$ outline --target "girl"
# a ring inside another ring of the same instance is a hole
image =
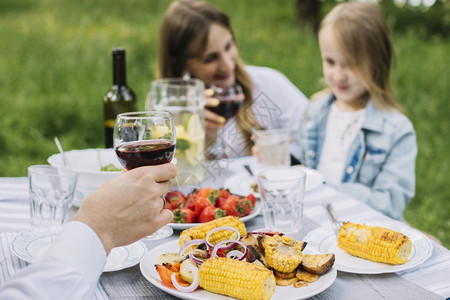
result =
[[[314,168],[323,173],[328,183],[395,219],[401,219],[403,210],[414,195],[415,187],[415,162],[417,151],[416,135],[412,125],[393,96],[389,83],[389,74],[393,49],[391,43],[388,30],[380,9],[376,4],[352,2],[348,2],[336,6],[324,19],[319,30],[319,42],[322,58],[324,78],[331,92],[311,102],[303,121],[300,158],[307,167]]]
[[[183,0],[173,2],[169,7],[162,21],[158,54],[158,77],[163,78],[188,76],[197,78],[205,82],[206,88],[216,81],[221,81],[225,87],[237,82],[242,85],[245,96],[243,103],[235,118],[227,121],[222,117],[207,110],[205,114],[207,136],[214,137],[217,133],[218,128],[223,127],[222,137],[229,150],[225,155],[232,157],[248,155],[252,146],[251,133],[252,128],[262,126],[268,128],[286,126],[290,128],[292,136],[298,137],[298,113],[303,113],[309,100],[285,77],[277,71],[267,68],[251,66],[245,66],[239,59],[237,46],[228,16],[209,3],[198,0]],[[291,145],[291,153],[299,153],[299,142],[297,138]]]

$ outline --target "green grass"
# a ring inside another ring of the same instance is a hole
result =
[[[70,1],[66,0],[0,0],[0,39],[3,43],[0,58],[0,176],[27,176],[27,166],[46,162],[47,157],[56,152],[53,137],[58,136],[66,150],[96,147],[103,147],[103,96],[112,83],[111,49],[122,45],[127,51],[127,75],[129,84],[137,93],[140,109],[144,108],[145,99],[150,83],[155,77],[155,56],[161,18],[170,1],[156,0],[149,1],[89,0]],[[449,41],[443,37],[426,35],[415,36],[416,30],[412,29],[393,32],[393,38],[397,56],[397,63],[393,81],[399,99],[413,123],[417,132],[419,151],[416,168],[417,187],[416,195],[404,213],[405,218],[410,224],[439,238],[450,249],[450,186],[448,182],[450,159],[449,114]],[[246,63],[276,68],[282,72],[308,96],[321,88],[321,63],[316,37],[311,33],[297,27],[295,20],[295,1],[215,0],[216,4],[230,15],[242,58]]]

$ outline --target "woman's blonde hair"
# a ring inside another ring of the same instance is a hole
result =
[[[400,111],[404,111],[394,98],[389,81],[389,77],[393,54],[393,49],[388,28],[382,13],[378,5],[370,3],[354,2],[347,2],[338,5],[326,16],[322,22],[319,30],[327,26],[332,30],[346,61],[353,72],[358,75],[376,105],[383,110],[395,109]]]
[[[222,12],[212,4],[198,0],[180,0],[172,3],[169,7],[165,14],[161,25],[158,54],[158,65],[157,78],[178,77],[182,77],[187,70],[187,59],[196,58],[201,56],[206,48],[208,41],[209,32],[212,24],[217,24],[229,30],[234,40],[234,34],[232,30],[228,16]],[[245,96],[245,100],[235,119],[239,129],[245,138],[247,153],[248,155],[253,142],[250,140],[252,128],[259,125],[255,119],[251,108],[253,100],[252,91],[252,84],[250,78],[245,70],[242,62],[237,57],[235,71],[236,81],[242,85]]]

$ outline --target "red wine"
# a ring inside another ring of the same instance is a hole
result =
[[[242,103],[242,101],[227,100],[223,99],[222,100],[220,96],[215,96],[220,102],[218,106],[214,107],[208,107],[209,110],[216,113],[217,114],[222,116],[227,120],[236,115]]]
[[[132,169],[143,166],[164,164],[171,161],[175,152],[175,144],[170,141],[159,140],[157,141],[140,141],[127,143],[119,146],[115,149],[117,155],[122,166],[129,170]]]

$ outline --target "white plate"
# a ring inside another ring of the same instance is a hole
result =
[[[40,260],[42,256],[50,246],[52,234],[55,237],[60,233],[63,228],[63,224],[62,226],[45,227],[33,229],[19,233],[13,240],[11,246],[11,251],[18,257],[30,263],[33,263]],[[106,264],[103,271],[106,272],[116,271],[133,266],[139,263],[146,253],[147,249],[144,243],[140,241],[126,246],[113,248],[107,258]]]
[[[350,255],[346,252],[337,246],[337,238],[331,226],[320,227],[308,233],[304,240],[308,243],[308,247],[313,249],[322,253],[335,253],[335,262],[334,266],[340,271],[361,274],[376,274],[397,272],[415,267],[425,262],[431,256],[433,247],[429,239],[424,235],[418,231],[411,228],[403,224],[399,223],[387,226],[382,224],[366,224],[373,226],[380,226],[400,232],[409,237],[412,243],[411,253],[406,263],[399,265],[393,265],[375,262]]]
[[[174,229],[177,230],[183,230],[196,226],[203,224],[204,223],[169,223],[168,225]],[[256,200],[255,206],[251,213],[249,215],[239,218],[244,222],[245,222],[254,218],[260,213],[261,209],[261,205],[258,200],[257,202]]]
[[[197,290],[191,293],[183,293],[163,285],[159,276],[155,269],[154,265],[158,263],[158,256],[164,253],[173,253],[178,252],[179,248],[177,239],[173,241],[168,242],[150,250],[140,262],[140,268],[141,272],[147,280],[158,288],[172,295],[182,299],[204,300],[235,299],[222,295],[212,293],[202,289]],[[309,283],[307,287],[296,288],[289,286],[287,287],[277,286],[271,300],[284,300],[305,299],[313,296],[323,291],[330,286],[335,281],[337,274],[337,270],[333,268],[328,272],[320,277],[315,283]]]
[[[224,183],[224,188],[229,189],[231,193],[237,194],[244,195],[251,193],[256,197],[260,198],[260,192],[256,193],[251,187],[256,181],[255,177],[251,176],[247,173],[243,172],[243,173],[234,174],[226,179]],[[307,192],[315,189],[323,184],[325,180],[322,174],[316,170],[304,167],[301,167],[302,169],[307,174],[305,189]]]

